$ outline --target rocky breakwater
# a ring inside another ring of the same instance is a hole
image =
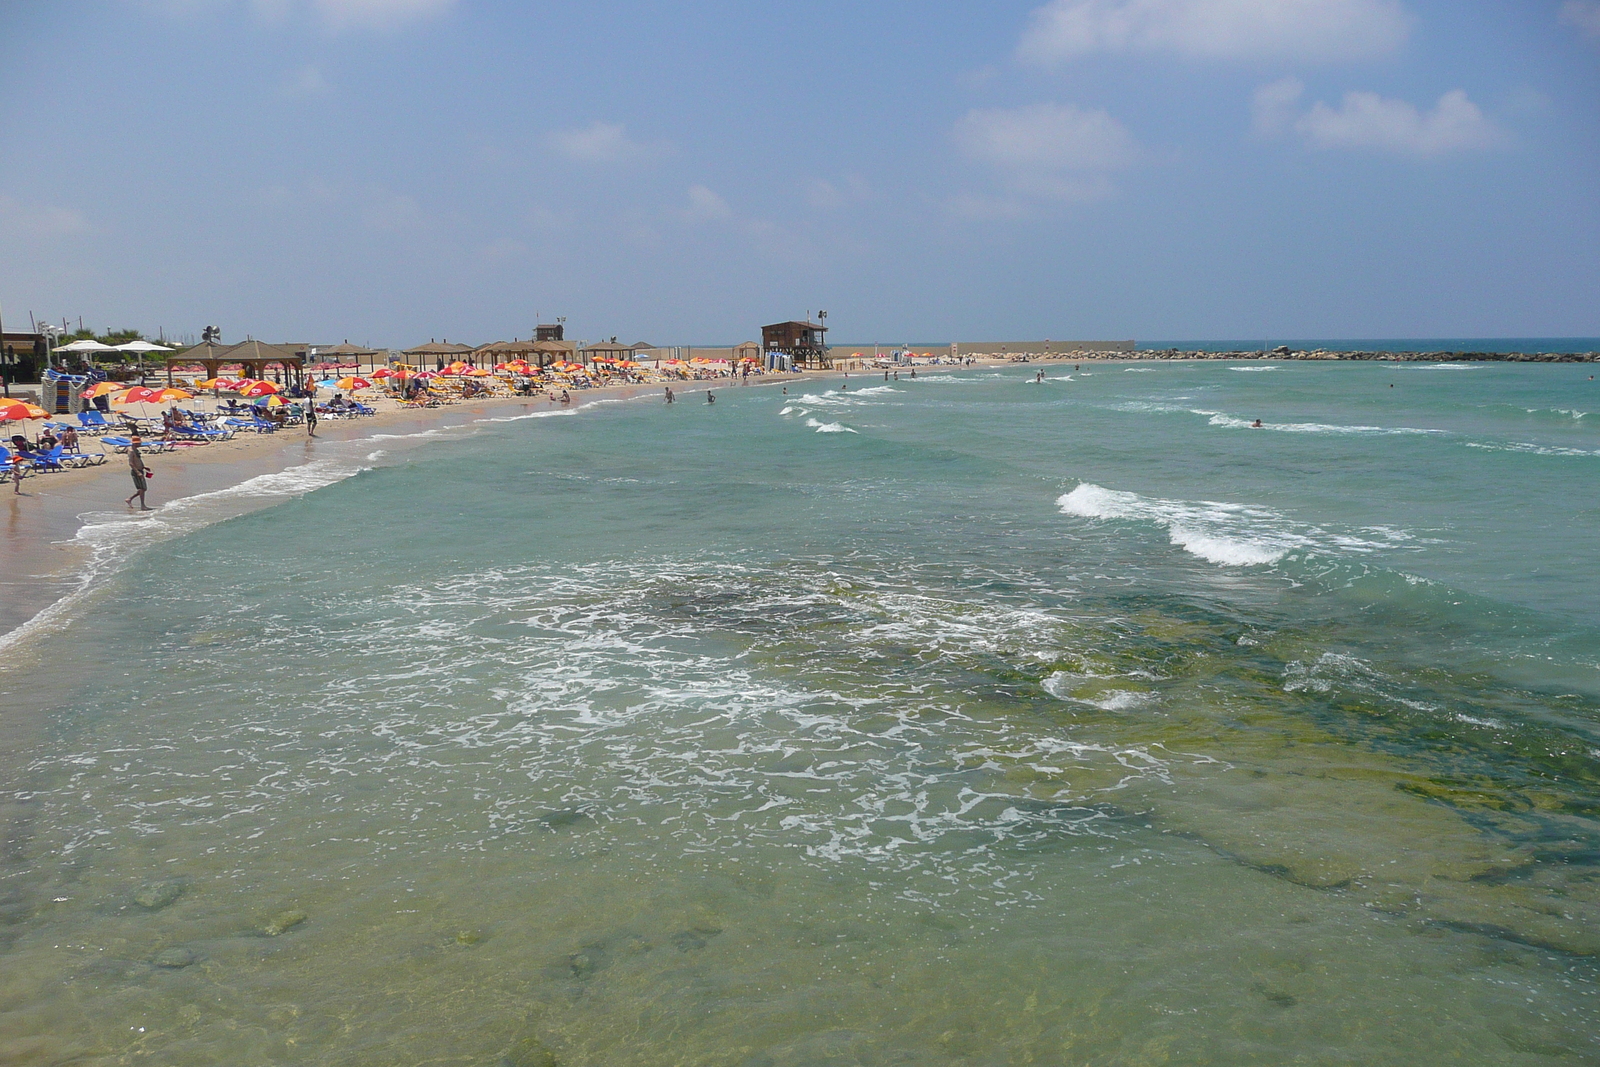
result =
[[[1547,352],[1389,351],[1339,351],[1323,349],[1301,350],[1281,346],[1271,350],[1233,351],[1194,351],[1174,349],[1141,351],[1137,353],[1097,353],[1101,358],[1190,359],[1223,360],[1329,360],[1419,362],[1516,362],[1571,363],[1600,362],[1600,352],[1562,353]]]

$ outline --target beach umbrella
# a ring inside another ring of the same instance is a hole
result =
[[[256,407],[273,408],[287,405],[290,403],[286,398],[273,394],[258,399],[255,403]]]
[[[0,400],[0,421],[20,421],[39,418],[48,418],[48,413],[44,409],[28,402],[14,399]]]
[[[90,339],[81,340],[56,348],[56,352],[72,352],[76,353],[89,352],[105,352],[117,350],[113,347]]]
[[[159,403],[162,390],[140,387],[131,387],[111,397],[111,403],[121,405],[136,403]]]
[[[84,399],[92,399],[118,391],[122,387],[109,381],[103,381],[96,384],[81,394]]]
[[[353,391],[361,389],[370,388],[372,383],[363,378],[357,377],[347,377],[338,380],[336,384],[337,388],[348,391]]]
[[[386,368],[380,368],[370,373],[370,377],[380,380],[395,376],[395,373]]]
[[[239,392],[246,397],[258,397],[281,392],[281,387],[272,382],[258,380],[249,382],[248,384],[242,383]]]

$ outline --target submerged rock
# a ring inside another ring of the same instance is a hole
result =
[[[589,818],[584,812],[578,809],[560,809],[538,817],[536,821],[553,830],[570,827],[584,821]]]
[[[286,931],[305,922],[309,916],[303,911],[295,909],[291,909],[279,913],[270,920],[260,930],[265,936],[274,937],[278,936]]]
[[[158,967],[173,969],[181,969],[192,965],[197,962],[197,958],[191,950],[181,947],[172,947],[163,950],[153,958],[152,963]]]
[[[147,910],[153,911],[162,909],[175,902],[185,890],[185,884],[177,879],[143,884],[135,891],[132,897],[134,903]]]
[[[559,1062],[551,1050],[535,1037],[524,1037],[515,1042],[499,1060],[499,1067],[557,1067]]]
[[[474,929],[465,929],[457,932],[454,939],[457,944],[465,946],[474,946],[480,943],[484,939],[481,931]]]
[[[712,938],[718,935],[722,932],[720,927],[697,925],[672,936],[672,940],[675,946],[682,952],[694,951],[704,949]]]

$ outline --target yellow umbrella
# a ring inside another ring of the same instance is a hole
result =
[[[0,400],[0,421],[17,421],[42,418],[47,418],[49,413],[42,408],[26,401],[14,400]]]
[[[82,398],[89,399],[100,397],[116,391],[121,387],[114,383],[108,381],[104,381],[96,384],[82,393]]]

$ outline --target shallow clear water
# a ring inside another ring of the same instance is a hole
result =
[[[636,400],[554,417],[491,420],[419,441],[365,441],[248,491],[289,495],[277,506],[214,522],[236,499],[185,504],[144,526],[108,519],[90,528],[103,576],[66,616],[7,651],[1,765],[8,839],[0,901],[0,1059],[22,1063],[655,1064],[1574,1063],[1598,1056],[1600,572],[1593,550],[1600,394],[1581,366],[1095,365],[919,372],[919,380],[720,390],[716,406]]]

